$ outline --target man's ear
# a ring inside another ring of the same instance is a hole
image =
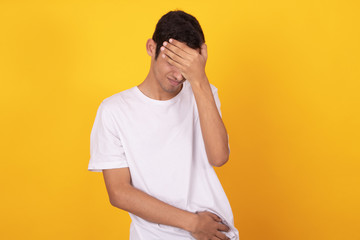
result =
[[[149,56],[154,57],[155,57],[156,49],[156,44],[154,40],[152,39],[148,39],[146,45],[146,49]]]

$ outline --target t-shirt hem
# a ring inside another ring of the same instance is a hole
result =
[[[88,166],[88,171],[97,172],[103,172],[101,171],[105,169],[109,169],[122,168],[129,167],[127,163],[119,163],[105,162],[101,162],[103,163],[92,164]]]

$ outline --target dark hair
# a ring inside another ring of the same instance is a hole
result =
[[[195,49],[200,48],[203,43],[205,43],[205,38],[201,27],[199,23],[195,17],[185,12],[180,10],[171,11],[161,17],[157,24],[152,38],[155,42],[157,44],[156,49],[155,59],[157,59],[162,45],[164,41],[168,41],[171,37],[172,38],[185,43],[191,48]]]

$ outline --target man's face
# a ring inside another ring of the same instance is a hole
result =
[[[157,59],[153,58],[153,69],[154,75],[161,88],[165,91],[169,93],[175,93],[179,91],[183,82],[186,80],[178,69],[167,62],[166,62],[162,56],[162,53],[160,52]]]

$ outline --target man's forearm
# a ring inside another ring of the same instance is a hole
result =
[[[192,87],[198,108],[200,123],[206,151],[210,164],[214,166],[220,166],[226,163],[229,157],[228,139],[226,129],[216,106],[215,100],[212,92],[211,87],[207,79],[200,83],[196,83],[192,84]]]
[[[163,58],[171,65],[179,69],[184,78],[190,82],[194,93],[198,109],[202,133],[205,145],[207,156],[210,164],[214,166],[220,166],[227,162],[229,155],[228,139],[226,130],[218,111],[216,105],[205,71],[205,67],[208,55],[207,54],[207,45],[204,43],[201,44],[200,49],[193,49],[186,45],[186,44],[175,39],[170,38],[168,43],[166,40],[161,48]]]
[[[167,225],[180,228],[190,232],[193,230],[193,226],[196,216],[196,214],[177,208],[159,200],[132,186],[128,184],[122,186],[122,190],[117,193],[112,194],[110,201],[112,205],[121,209],[127,211],[148,221],[155,223]]]

